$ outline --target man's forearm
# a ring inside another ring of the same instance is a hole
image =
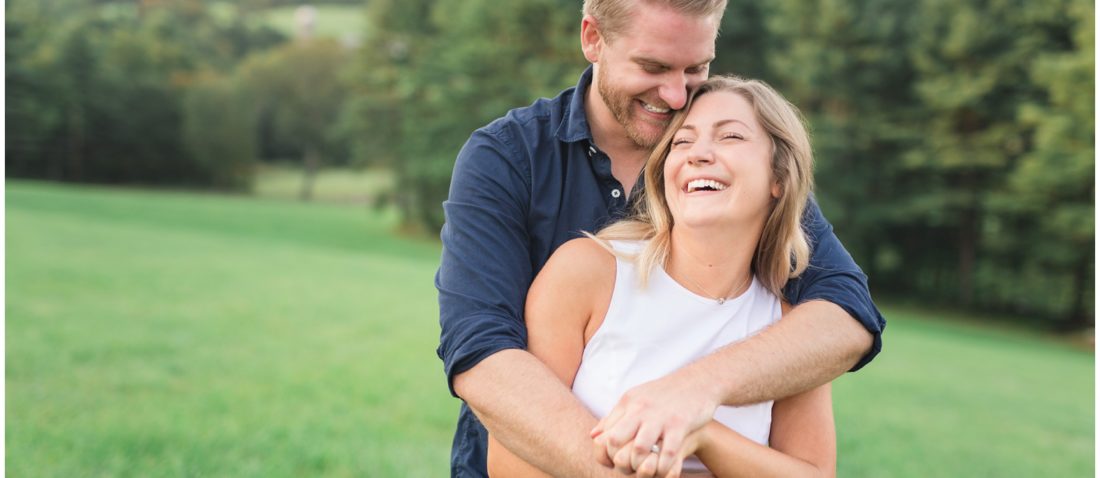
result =
[[[659,475],[676,466],[685,437],[711,420],[718,405],[740,406],[788,397],[827,383],[851,368],[872,346],[873,338],[867,330],[838,306],[824,301],[810,301],[792,309],[778,323],[743,341],[727,345],[665,377],[636,386],[626,393],[597,427],[598,461],[623,468],[649,453],[650,447],[661,441]],[[631,453],[619,453],[629,444]]]
[[[747,340],[727,346],[681,370],[699,377],[706,377],[721,388],[716,389],[720,403],[730,406],[739,406],[787,397],[817,387],[838,377],[855,365],[871,347],[873,338],[867,330],[840,307],[826,301],[810,301],[791,309],[779,322]]]
[[[592,443],[589,432],[597,421],[553,373],[538,359],[526,351],[512,349],[499,352],[483,360],[473,368],[455,377],[454,388],[495,438],[513,453],[534,466],[555,476],[613,476],[610,471],[598,465],[592,458]]]

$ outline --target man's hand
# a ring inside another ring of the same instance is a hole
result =
[[[824,384],[850,369],[872,345],[872,335],[841,308],[829,302],[817,300],[801,304],[787,312],[779,322],[746,340],[728,345],[663,378],[637,386],[626,393],[612,411],[592,430],[598,462],[606,467],[615,467],[621,471],[635,470],[647,457],[653,444],[660,443],[659,467],[656,476],[678,476],[685,437],[708,422],[720,404],[738,406],[787,397]]]
[[[695,454],[709,439],[707,431],[715,423],[712,419],[708,424],[688,434],[680,448],[679,458],[664,476],[669,477],[681,477],[683,461]],[[661,456],[658,452],[652,450],[659,450],[659,446],[655,448],[651,448],[650,453],[638,464],[634,466],[633,471],[616,468],[621,473],[639,478],[656,478],[661,476],[658,472],[659,460]],[[633,443],[620,449],[616,455],[624,455],[616,460],[626,463],[631,460],[630,454],[632,453]],[[691,476],[696,478],[715,478],[711,473],[691,473]],[[597,448],[598,453],[606,453],[606,448],[601,446]]]
[[[638,471],[640,477],[679,477],[683,461],[691,452],[685,453],[685,439],[711,421],[720,402],[719,390],[710,382],[696,379],[690,367],[674,374],[637,386],[626,393],[611,411],[592,431],[597,462],[629,475]],[[653,453],[655,444],[660,453]]]

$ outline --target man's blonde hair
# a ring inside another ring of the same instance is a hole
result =
[[[674,222],[665,194],[664,167],[675,133],[683,124],[693,102],[703,95],[714,92],[729,92],[740,95],[750,103],[757,118],[772,142],[772,178],[780,186],[780,196],[774,201],[757,244],[752,261],[753,272],[767,289],[778,296],[788,280],[801,274],[809,264],[810,248],[800,222],[813,185],[812,171],[813,161],[808,132],[797,108],[764,82],[731,76],[717,76],[709,79],[695,91],[687,106],[676,113],[664,135],[650,156],[644,170],[644,199],[638,202],[633,217],[608,226],[593,237],[605,247],[614,252],[606,240],[648,240],[647,244],[637,255],[631,256],[639,268],[643,286],[654,266],[666,264],[671,244],[671,232]]]
[[[626,30],[636,5],[643,3],[649,5],[666,6],[685,15],[696,17],[705,17],[714,16],[716,24],[720,22],[727,4],[727,0],[584,0],[582,13],[593,17],[602,35],[609,41]]]

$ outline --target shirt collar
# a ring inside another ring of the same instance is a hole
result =
[[[557,130],[556,135],[559,140],[565,142],[575,142],[585,140],[592,143],[592,137],[584,108],[586,92],[592,83],[593,68],[590,64],[582,74],[565,109],[562,121]]]

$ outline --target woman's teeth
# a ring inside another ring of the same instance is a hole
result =
[[[725,189],[729,186],[710,179],[697,179],[689,182],[687,186],[687,192],[694,192],[700,190],[709,190],[720,191]]]

